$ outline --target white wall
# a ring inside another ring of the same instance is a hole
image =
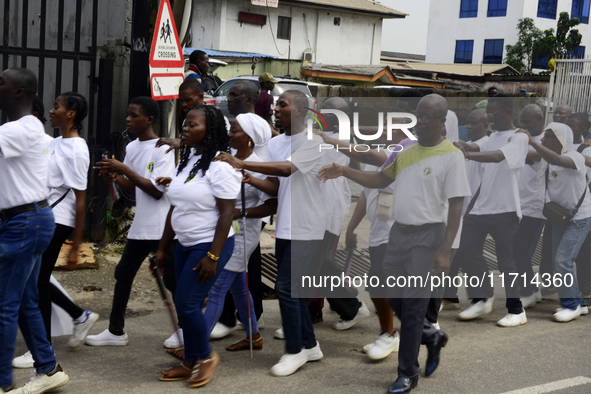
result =
[[[537,18],[538,0],[508,0],[507,16],[503,17],[487,17],[488,0],[479,0],[478,16],[474,18],[459,18],[461,0],[450,0],[445,2],[441,1],[431,1],[430,9],[426,61],[432,63],[454,63],[456,40],[474,40],[472,64],[481,64],[483,59],[484,45],[484,39],[504,39],[504,46],[517,43],[517,23],[520,18],[529,17],[535,19],[535,25],[542,30],[552,28],[556,29],[559,12],[567,11],[570,15],[573,0],[558,0],[557,20]],[[581,24],[577,27],[583,36],[582,45],[586,46],[586,54],[591,54],[591,26],[587,24]],[[507,54],[504,49],[503,58]]]
[[[311,49],[316,53],[316,63],[349,65],[356,64],[378,64],[381,50],[382,21],[379,17],[367,16],[359,14],[294,6],[290,7],[281,5],[277,8],[270,8],[266,26],[261,26],[238,22],[239,11],[265,15],[267,11],[266,7],[253,6],[248,0],[201,0],[194,9],[192,29],[192,47],[245,52],[256,52],[276,56],[282,59],[302,59],[304,50]],[[278,16],[290,17],[290,13],[292,18],[291,33],[291,49],[289,40],[277,39]],[[334,17],[340,17],[340,26],[334,26]]]

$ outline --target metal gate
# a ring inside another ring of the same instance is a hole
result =
[[[550,116],[559,104],[566,104],[572,107],[573,113],[580,112],[584,112],[591,113],[591,59],[557,59],[554,73],[551,75],[549,91],[549,103],[546,110],[546,120]]]

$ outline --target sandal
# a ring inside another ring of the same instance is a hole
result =
[[[220,362],[220,358],[216,351],[212,352],[210,357],[204,360],[200,360],[193,368],[191,376],[187,381],[189,387],[193,388],[200,387],[208,383],[213,377],[215,369]]]
[[[231,345],[226,348],[227,351],[232,351],[249,350],[250,348],[250,340],[248,337],[244,339]],[[260,337],[255,340],[253,340],[253,350],[262,350],[263,346],[263,339],[264,338]]]
[[[178,365],[167,370],[161,370],[161,373],[164,375],[159,378],[160,381],[175,381],[184,380],[190,378],[192,373],[192,368],[187,367],[184,363]]]
[[[184,347],[178,347],[180,348],[171,349],[167,349],[166,352],[171,355],[180,359],[180,360],[184,360],[185,352],[185,351]]]

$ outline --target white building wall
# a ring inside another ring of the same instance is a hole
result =
[[[261,53],[276,56],[282,59],[302,59],[304,51],[312,49],[315,53],[315,63],[351,65],[356,64],[380,64],[382,18],[352,13],[295,6],[291,7],[280,4],[278,8],[269,8],[266,26],[238,22],[239,11],[267,15],[267,8],[251,5],[250,1],[238,0],[201,0],[194,10],[192,29],[192,47],[221,50]],[[289,17],[292,17],[291,32],[291,40],[277,39],[278,16]],[[340,26],[335,26],[334,17],[340,18]]]
[[[537,18],[538,0],[508,0],[507,16],[503,17],[487,17],[488,4],[489,0],[478,0],[478,16],[474,18],[459,18],[461,0],[450,0],[446,1],[431,1],[430,5],[426,63],[454,63],[456,40],[474,40],[472,64],[482,64],[484,49],[484,41],[488,39],[504,39],[504,46],[516,43],[518,37],[517,24],[519,19],[527,17],[534,19],[536,26],[542,30],[552,28],[556,29],[559,13],[565,11],[571,14],[572,0],[558,0],[557,13],[557,19]],[[579,24],[578,28],[583,37],[581,45],[586,46],[586,54],[591,54],[591,26],[587,24]],[[504,49],[503,58],[507,55]]]

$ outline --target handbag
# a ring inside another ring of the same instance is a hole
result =
[[[572,211],[554,202],[548,202],[544,205],[542,214],[551,222],[558,225],[563,227],[567,225],[577,213],[583,201],[586,194],[587,188],[587,183],[586,185],[583,194],[580,199],[576,206]],[[545,178],[546,192],[548,187],[549,165],[546,171]]]
[[[375,213],[375,217],[379,219],[386,220],[391,220],[392,218],[393,194],[381,191],[380,191],[378,195]]]

